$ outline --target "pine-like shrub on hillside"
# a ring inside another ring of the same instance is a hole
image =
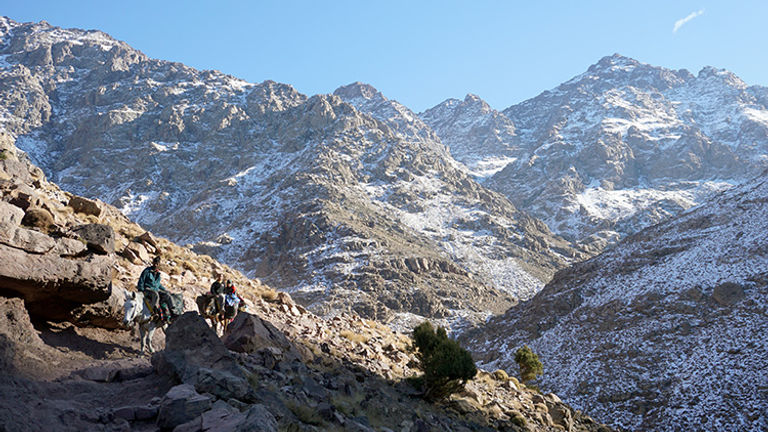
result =
[[[427,321],[416,327],[413,332],[414,345],[417,349],[417,356],[420,368],[425,374],[411,381],[417,386],[422,388],[425,398],[431,400],[439,400],[462,390],[467,381],[475,376],[477,370],[469,352],[460,346],[457,341],[448,338],[446,331],[442,327],[435,330],[431,324]]]
[[[519,365],[521,381],[525,383],[534,379],[543,373],[543,366],[538,357],[527,345],[525,345],[516,351],[515,358],[515,362]]]

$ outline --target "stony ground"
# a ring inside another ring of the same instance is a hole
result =
[[[322,320],[293,304],[286,295],[272,303],[260,302],[253,306],[257,315],[243,314],[224,338],[230,351],[196,313],[187,313],[168,330],[168,348],[152,357],[139,353],[137,338],[133,331],[75,327],[68,324],[37,323],[33,328],[19,299],[7,299],[5,319],[0,320],[0,334],[5,342],[3,371],[12,372],[1,375],[0,431],[62,430],[177,430],[181,431],[236,430],[252,423],[257,412],[266,430],[358,430],[362,431],[499,430],[603,430],[599,424],[562,404],[555,395],[542,395],[526,389],[504,373],[481,373],[462,394],[442,404],[425,403],[403,378],[412,374],[413,356],[407,349],[407,339],[378,324],[351,315],[328,321]],[[157,347],[166,346],[162,338],[158,338]]]

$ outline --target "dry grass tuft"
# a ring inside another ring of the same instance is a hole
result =
[[[509,375],[503,369],[499,369],[493,372],[493,376],[499,381],[503,381],[505,382],[509,380]]]
[[[362,334],[356,333],[350,330],[344,330],[340,332],[341,336],[353,342],[360,343],[366,343],[370,340],[370,336]]]
[[[267,288],[266,288],[262,291],[261,291],[260,295],[265,301],[270,302],[274,302],[277,300],[278,296],[278,292],[275,290]]]

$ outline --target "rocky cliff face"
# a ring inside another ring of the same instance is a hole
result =
[[[305,97],[287,85],[269,82],[254,85],[214,71],[198,71],[179,64],[154,60],[101,33],[59,29],[45,24],[23,24],[2,20],[2,91],[3,126],[25,152],[65,189],[116,205],[123,213],[161,234],[232,264],[278,288],[290,290],[299,301],[322,313],[350,307],[366,316],[408,324],[420,316],[435,318],[453,326],[485,319],[489,313],[500,312],[520,298],[529,298],[557,269],[583,255],[564,240],[552,235],[543,223],[517,210],[506,198],[480,185],[457,166],[437,137],[415,114],[369,87],[359,84],[339,89],[336,94]]]
[[[768,151],[768,110],[764,87],[750,87],[730,72],[707,67],[696,76],[684,70],[676,71],[652,66],[618,55],[602,59],[582,74],[541,95],[508,108],[501,113],[485,108],[470,96],[462,102],[450,100],[422,114],[422,118],[435,130],[457,159],[479,175],[488,175],[475,167],[503,161],[505,167],[484,180],[485,185],[506,195],[517,206],[544,220],[554,232],[598,251],[617,240],[702,202],[713,194],[758,174],[766,167]]]
[[[579,407],[593,413],[613,416],[612,424],[630,429],[667,431],[709,429],[737,431],[759,431],[768,427],[766,386],[768,313],[768,237],[768,178],[765,173],[754,180],[730,190],[671,221],[640,231],[597,257],[562,271],[532,300],[519,305],[466,337],[488,364],[512,368],[515,347],[528,343],[540,356],[545,367],[542,386],[558,392]]]

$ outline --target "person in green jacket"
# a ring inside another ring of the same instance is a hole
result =
[[[144,293],[153,309],[157,312],[161,321],[168,321],[171,317],[171,299],[166,289],[161,283],[161,275],[158,266],[161,260],[160,256],[156,256],[152,261],[152,265],[144,269],[141,274],[137,286],[138,291]]]

